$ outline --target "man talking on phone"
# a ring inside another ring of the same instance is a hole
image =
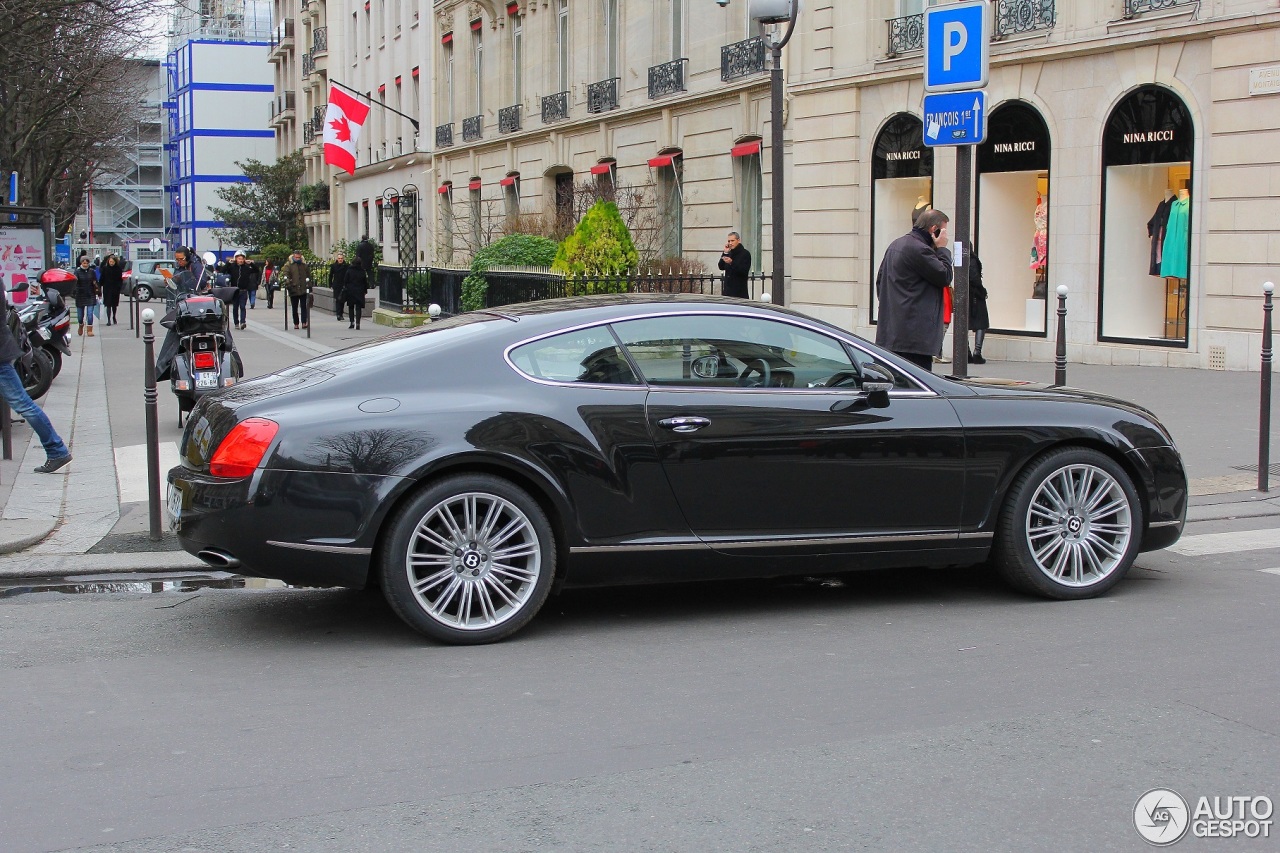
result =
[[[748,281],[752,262],[750,253],[741,243],[739,233],[730,231],[717,267],[724,272],[722,295],[745,299],[749,298]]]
[[[876,291],[879,308],[876,343],[925,370],[932,371],[933,356],[940,352],[945,329],[943,319],[944,291],[951,285],[953,268],[948,233],[949,216],[936,209],[927,209],[919,215],[910,232],[892,242],[886,251],[876,277]]]

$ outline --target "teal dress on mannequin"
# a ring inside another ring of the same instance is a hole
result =
[[[1189,260],[1189,237],[1190,223],[1189,216],[1190,198],[1177,198],[1171,205],[1166,228],[1160,271],[1161,277],[1188,278]]]

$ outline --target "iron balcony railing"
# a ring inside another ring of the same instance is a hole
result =
[[[452,146],[454,141],[454,128],[452,123],[436,126],[435,131],[435,145],[439,148]]]
[[[475,116],[464,118],[462,125],[463,142],[469,142],[476,141],[482,139],[483,127],[483,115]]]
[[[303,145],[309,145],[315,141],[316,135],[316,130],[314,124],[310,121],[303,123],[302,131]]]
[[[761,73],[765,70],[766,58],[766,50],[764,38],[758,36],[721,47],[721,78],[724,83]]]
[[[541,103],[541,117],[544,124],[565,120],[569,118],[569,92],[565,91],[542,97]]]
[[[609,111],[619,107],[619,93],[618,88],[620,79],[616,77],[589,84],[587,88],[588,113],[595,114]]]
[[[1056,22],[1055,0],[999,0],[996,4],[993,32],[993,40],[1037,30],[1053,28]]]
[[[327,53],[328,47],[328,36],[327,27],[318,27],[313,32],[311,54],[318,54]]]
[[[310,53],[306,53],[302,55],[302,77],[305,78],[309,77],[313,73],[315,66],[314,56]]]
[[[913,51],[923,50],[924,29],[923,24],[923,13],[888,19],[888,44],[887,57],[894,57]]]
[[[648,71],[648,98],[653,99],[667,95],[686,91],[685,80],[685,71],[688,60],[684,57],[673,61],[650,67]]]
[[[324,120],[327,112],[327,104],[321,104],[314,107],[311,121],[319,133],[322,129]]]
[[[1198,5],[1201,0],[1125,0],[1125,10],[1124,17],[1128,19],[1152,11],[1162,10],[1187,5]]]
[[[517,132],[521,130],[522,112],[522,108],[520,104],[510,106],[501,108],[498,115],[499,123],[499,133],[505,133]]]

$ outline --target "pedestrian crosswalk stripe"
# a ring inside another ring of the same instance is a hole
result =
[[[1280,576],[1280,568],[1274,568],[1272,569],[1268,569],[1258,570],[1264,573],[1268,573]]]
[[[1185,536],[1166,550],[1185,556],[1201,556],[1232,553],[1243,551],[1280,548],[1280,528]]]
[[[145,444],[115,448],[116,469],[119,486],[119,503],[145,502],[149,499],[147,479],[147,456]],[[161,442],[159,446],[159,472],[158,479],[161,486],[161,498],[163,501],[165,477],[169,469],[179,464],[179,457],[176,442]]]

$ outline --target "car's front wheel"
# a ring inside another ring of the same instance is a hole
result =
[[[1117,584],[1126,574],[1139,551],[1142,526],[1142,506],[1130,477],[1116,462],[1100,452],[1084,448],[1065,448],[1049,452],[1033,461],[1016,479],[1001,514],[992,560],[1006,581],[1020,590],[1059,599],[1080,599],[1099,595]]]
[[[382,548],[381,585],[389,604],[408,625],[431,638],[454,644],[478,644],[501,640],[519,630],[534,617],[548,596],[555,569],[556,545],[548,516],[527,492],[510,482],[494,476],[477,474],[448,477],[422,490],[393,516]]]
[[[151,300],[153,293],[149,285],[139,284],[134,289],[133,294],[136,301],[147,302]]]

